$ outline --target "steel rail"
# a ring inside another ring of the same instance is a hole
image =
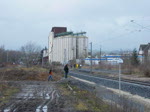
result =
[[[150,86],[150,82],[143,81],[133,80],[129,79],[121,78],[121,81],[125,82],[129,82],[130,83],[142,85],[146,86]],[[114,77],[102,75],[98,75],[93,77],[104,78],[114,80],[119,81],[119,78],[118,77]],[[82,74],[84,72],[79,71],[81,72],[74,71],[76,72],[70,71],[73,73],[78,73]],[[83,75],[88,75],[93,76],[93,75],[89,73],[91,72],[88,73],[87,71],[86,74]]]

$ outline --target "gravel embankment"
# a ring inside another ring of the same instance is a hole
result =
[[[121,90],[124,91],[128,92],[134,95],[138,95],[143,97],[148,98],[150,99],[150,86],[146,86],[137,84],[130,83],[121,81]],[[80,73],[70,72],[70,75],[76,77],[90,81],[95,82],[95,83],[103,86],[112,88],[117,89],[119,88],[119,83],[118,81],[104,78],[98,77],[87,75],[83,74],[85,73]]]

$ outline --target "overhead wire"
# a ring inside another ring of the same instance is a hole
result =
[[[106,39],[100,42],[94,43],[93,45],[93,49],[95,45],[96,47],[98,45],[99,47],[101,43],[107,42],[120,37],[124,37],[125,36],[133,33],[139,31],[137,30],[133,30],[129,32],[124,34],[121,34],[117,36]]]
[[[145,29],[150,30],[150,28],[147,27],[149,26],[144,26],[138,23],[133,20],[131,20],[131,22],[139,26],[143,29]]]
[[[110,38],[106,39],[96,43],[93,43],[93,48],[97,48],[96,47],[99,49],[101,44],[104,42],[106,42],[110,41],[108,42],[112,41],[112,40],[117,38],[126,36],[136,32],[141,32],[142,29],[145,29],[150,30],[150,28],[148,28],[150,25],[146,26],[144,26],[135,22],[131,20],[132,21],[130,21],[121,27],[121,28],[125,28],[128,24],[129,26],[129,22],[130,24],[131,22],[136,24],[137,25],[141,27],[141,29],[135,29],[129,32],[123,34],[117,35],[119,36],[114,36]],[[116,32],[116,30],[115,28],[111,34],[115,32]],[[99,46],[99,47],[98,48],[98,46]]]

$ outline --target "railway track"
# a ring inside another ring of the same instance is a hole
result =
[[[46,82],[39,82],[33,81],[35,82],[30,82],[26,81],[25,83],[20,83],[18,82],[19,86],[20,84],[22,89],[17,95],[11,97],[13,98],[8,102],[10,103],[4,106],[4,107],[0,109],[0,112],[46,112],[50,111],[53,105],[58,104],[58,99],[59,101],[60,94],[56,88],[53,84],[50,84]]]
[[[143,85],[146,86],[150,86],[150,82],[145,81],[133,80],[129,79],[121,78],[121,81],[130,83]],[[120,79],[118,77],[114,77],[103,75],[98,75],[94,77],[96,77],[105,78],[118,81]],[[91,73],[86,71],[87,76],[88,75],[90,75],[93,76],[90,74]],[[79,70],[81,71],[77,73],[84,73],[84,71]]]
[[[86,73],[74,71],[70,71],[70,75],[81,79],[93,82],[99,85],[100,85],[110,88],[119,89],[119,82],[118,78],[114,77],[104,76],[102,75],[98,76],[94,76],[89,73]],[[140,96],[150,99],[150,84],[148,82],[138,81],[125,79],[121,79],[121,90],[127,92],[131,93],[131,94]]]

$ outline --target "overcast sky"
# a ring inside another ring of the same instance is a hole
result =
[[[139,49],[138,48],[140,44],[146,44],[150,42],[150,0],[0,0],[0,46],[3,45],[5,46],[5,49],[12,49],[17,50],[28,42],[31,41],[37,43],[43,47],[47,46],[48,42],[48,36],[50,31],[52,27],[57,26],[61,26],[66,27],[73,32],[86,31],[89,38],[89,42],[93,42],[93,48],[98,50],[101,44],[103,50],[121,50],[119,49],[126,50],[131,50],[135,48]]]

